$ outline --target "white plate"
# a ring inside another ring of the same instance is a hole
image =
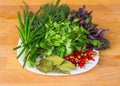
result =
[[[99,51],[95,51],[97,50],[94,51],[98,53],[97,54],[94,58],[95,61],[89,61],[89,63],[85,65],[85,67],[81,69],[80,67],[76,67],[76,70],[74,70],[70,71],[70,74],[66,74],[54,73],[45,73],[40,71],[35,68],[37,67],[30,68],[32,67],[29,67],[27,62],[26,61],[25,69],[27,69],[29,71],[39,74],[49,75],[54,76],[58,76],[71,75],[78,74],[89,71],[90,70],[94,68],[97,64],[99,60]],[[23,63],[24,55],[21,55],[19,59],[18,59],[21,65],[23,65]],[[17,51],[17,55],[21,52],[22,48],[19,48]],[[19,40],[18,45],[20,45],[21,41],[22,40]]]

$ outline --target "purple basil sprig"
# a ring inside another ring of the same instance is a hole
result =
[[[74,13],[70,13],[68,16],[68,19],[72,21],[76,18],[80,19],[79,20],[78,24],[88,31],[89,32],[88,37],[88,39],[93,40],[97,40],[101,43],[101,47],[99,48],[91,44],[92,43],[87,44],[87,47],[91,49],[104,49],[109,48],[109,44],[110,44],[109,40],[106,38],[102,36],[107,33],[108,33],[109,30],[107,29],[99,29],[97,28],[97,24],[92,23],[92,14],[91,16],[92,11],[88,12],[87,10],[86,12],[86,8],[84,4],[82,8],[78,8],[80,9],[78,11]]]

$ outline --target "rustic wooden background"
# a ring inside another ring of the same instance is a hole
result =
[[[120,86],[120,0],[61,0],[61,4],[64,3],[68,4],[71,8],[72,9],[77,9],[83,5],[85,4],[86,5],[88,10],[93,10],[93,22],[98,23],[100,28],[110,29],[109,33],[105,35],[108,39],[110,39],[111,44],[111,48],[104,51],[100,51],[100,60],[96,67],[88,72],[71,76],[54,77],[42,75],[35,74],[24,69],[23,69],[19,63],[16,58],[16,52],[11,49],[17,45],[19,37],[19,36],[17,31],[14,25],[18,25],[17,17],[17,13],[18,11],[22,11],[19,6],[22,5],[22,0],[0,0],[0,86],[50,86]],[[47,2],[51,1],[55,2],[55,0],[25,0],[28,5],[29,5],[31,10],[36,11],[39,7],[41,5]]]

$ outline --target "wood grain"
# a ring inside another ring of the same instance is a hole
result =
[[[88,72],[71,76],[54,77],[41,75],[35,74],[23,69],[19,63],[16,58],[16,52],[12,50],[17,44],[19,38],[18,33],[14,25],[18,25],[17,16],[17,11],[21,11],[20,7],[18,6],[22,4],[22,0],[0,0],[0,86],[82,86],[120,86],[120,0],[83,0],[61,0],[61,3],[68,3],[72,10],[73,9],[77,9],[83,5],[84,4],[86,4],[88,10],[93,10],[93,22],[94,22],[100,25],[98,27],[111,29],[109,33],[105,35],[108,39],[110,39],[111,44],[111,48],[100,52],[100,60],[96,67]],[[25,0],[30,6],[30,10],[36,11],[40,5],[44,4],[44,3],[52,0]]]
[[[70,5],[79,5],[83,4],[90,5],[97,5],[101,4],[106,5],[114,5],[112,4],[116,5],[120,5],[120,0],[61,0],[61,4],[65,3],[64,4],[66,3]],[[47,1],[47,3],[51,2],[55,3],[56,0],[24,0],[26,2],[30,5],[38,5],[45,4]],[[13,0],[0,0],[0,5],[8,5],[6,6],[11,5],[22,5],[23,3],[22,2],[23,0],[14,0],[14,3]]]

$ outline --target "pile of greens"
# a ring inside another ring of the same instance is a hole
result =
[[[71,9],[67,6],[69,5],[58,5],[60,1],[58,0],[57,0],[56,4],[46,4],[40,7],[38,11],[36,12],[29,11],[28,7],[24,2],[25,6],[21,8],[23,8],[23,17],[21,17],[20,12],[18,12],[18,16],[19,26],[16,26],[20,35],[21,43],[20,45],[13,49],[15,50],[21,48],[23,49],[17,57],[18,59],[23,53],[24,55],[24,63],[23,68],[25,65],[27,60],[33,68],[34,64],[35,66],[36,58],[45,56],[47,57],[52,55],[56,55],[62,58],[63,58],[68,55],[73,54],[71,53],[75,50],[79,50],[84,49],[82,50],[91,49],[105,49],[109,47],[109,41],[105,38],[102,36],[109,30],[104,30],[96,28],[97,25],[92,23],[92,19],[91,12],[87,12],[85,9],[85,6],[84,6],[77,11],[69,10]]]

